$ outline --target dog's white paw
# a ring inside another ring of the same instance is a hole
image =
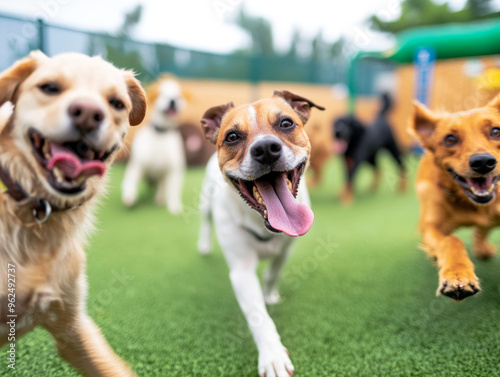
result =
[[[131,195],[123,195],[122,197],[122,201],[125,206],[130,207],[134,205],[135,201],[135,197]]]
[[[176,215],[181,214],[183,210],[183,207],[181,203],[170,203],[168,206],[168,210],[171,214]]]
[[[199,253],[203,255],[207,255],[211,253],[212,249],[210,242],[206,242],[205,240],[200,240],[198,243],[198,249]]]
[[[280,343],[270,347],[267,347],[259,352],[259,362],[258,367],[260,376],[265,377],[291,377],[294,373],[294,367],[289,357],[287,349]]]
[[[277,304],[281,301],[281,297],[278,290],[276,289],[269,292],[265,293],[264,294],[264,299],[266,304],[268,305],[272,305]]]

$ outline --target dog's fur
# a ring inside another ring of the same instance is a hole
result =
[[[96,151],[95,158],[106,151],[107,157],[100,163],[87,153],[85,158],[104,168],[110,164],[115,153],[121,146],[130,124],[135,125],[142,121],[146,108],[145,93],[131,71],[120,70],[98,57],[90,57],[79,54],[64,54],[50,58],[39,52],[34,52],[0,74],[0,104],[10,101],[14,105],[13,116],[7,117],[9,105],[3,105],[2,119],[7,122],[0,133],[0,165],[25,192],[28,198],[17,201],[7,192],[0,192],[0,344],[9,343],[7,322],[9,295],[7,286],[8,264],[14,265],[15,289],[16,339],[37,326],[46,328],[55,338],[61,356],[89,376],[134,376],[133,372],[112,350],[97,327],[86,313],[87,284],[85,274],[85,255],[83,247],[92,226],[97,197],[105,188],[105,179],[94,173],[84,176],[84,183],[76,187],[72,194],[65,193],[48,177],[55,173],[57,163],[53,169],[36,158],[37,149],[32,130],[42,137],[42,144],[58,145],[79,160],[84,161],[75,151],[69,152],[62,143],[76,142],[78,150]],[[55,210],[45,223],[36,222],[32,212],[35,199],[43,199]],[[94,109],[100,114],[92,113],[96,128],[83,129],[91,124],[89,119],[77,117]],[[71,113],[72,106],[82,104],[76,113]]]
[[[480,288],[473,264],[469,258],[464,244],[460,239],[452,235],[455,230],[464,226],[471,226],[475,227],[473,250],[478,258],[488,259],[495,255],[495,247],[487,242],[487,236],[492,229],[500,224],[500,200],[496,183],[500,174],[500,169],[497,163],[500,157],[500,96],[484,107],[462,112],[438,114],[415,102],[415,113],[411,123],[411,131],[426,150],[419,167],[416,186],[421,205],[420,229],[422,233],[424,251],[436,259],[439,270],[439,286],[437,292],[457,300],[461,300],[478,292]]]
[[[381,150],[386,149],[391,155],[398,165],[400,177],[399,188],[403,192],[406,188],[406,171],[400,150],[397,144],[392,131],[391,126],[388,121],[387,115],[392,106],[392,100],[388,94],[381,95],[381,108],[373,123],[370,127],[366,127],[362,122],[352,115],[337,118],[334,123],[334,135],[338,145],[342,146],[339,152],[343,154],[346,174],[346,185],[341,197],[343,203],[349,203],[353,201],[354,197],[354,181],[356,172],[362,163],[366,162],[372,166],[374,170],[374,179],[372,185],[372,191],[376,191],[379,185],[380,179],[380,169],[377,164],[377,155]]]
[[[260,375],[270,377],[287,377],[293,374],[293,366],[272,320],[266,310],[265,303],[272,304],[279,301],[278,280],[282,268],[292,248],[293,238],[277,231],[274,220],[273,201],[265,197],[262,184],[272,185],[282,202],[284,197],[277,181],[284,176],[290,179],[289,187],[284,189],[291,198],[289,190],[296,196],[297,210],[305,219],[298,230],[287,228],[283,231],[293,236],[305,234],[312,223],[312,215],[306,185],[298,182],[310,156],[310,144],[304,129],[312,107],[323,108],[304,98],[286,91],[277,91],[272,98],[234,108],[231,103],[209,109],[203,117],[202,123],[207,138],[215,144],[217,152],[208,163],[202,194],[201,210],[203,217],[198,247],[201,253],[208,253],[211,249],[211,223],[215,225],[216,234],[230,269],[230,279],[240,306],[246,318],[259,352],[258,367]],[[260,258],[271,258],[271,265],[265,276],[262,290],[255,271]],[[273,146],[279,151],[272,160],[260,159],[262,145]]]
[[[179,114],[184,110],[186,104],[183,92],[177,80],[172,75],[165,75],[146,89],[149,105],[145,123],[136,134],[132,145],[130,157],[122,186],[122,199],[125,205],[130,206],[135,203],[137,196],[137,188],[140,180],[144,178],[157,185],[156,203],[160,205],[166,204],[169,211],[173,214],[181,213],[183,207],[181,198],[184,173],[186,164],[184,146],[178,123]]]

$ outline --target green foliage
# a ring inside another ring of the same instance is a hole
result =
[[[251,46],[248,52],[250,54],[274,56],[275,55],[275,51],[273,43],[273,34],[271,25],[269,21],[261,17],[255,17],[247,14],[242,7],[235,22],[239,26],[249,34],[251,38]]]
[[[118,35],[125,37],[130,37],[132,32],[133,28],[139,24],[141,20],[143,8],[142,4],[138,4],[134,9],[129,12],[125,13],[123,22],[119,30]]]
[[[137,49],[138,45],[134,46],[134,42],[130,40],[133,28],[140,23],[143,9],[141,3],[132,10],[124,14],[124,19],[122,24],[116,34],[102,33],[90,36],[88,48],[88,54],[93,55],[102,48],[105,53],[105,58],[117,66],[122,68],[131,69],[135,72],[140,80],[145,81],[150,81],[154,79],[156,72],[153,72],[144,65],[140,50]]]
[[[468,22],[500,16],[500,12],[494,12],[491,4],[491,0],[468,0],[462,9],[455,11],[452,10],[447,2],[440,4],[436,3],[432,0],[404,0],[401,4],[401,14],[398,19],[391,21],[384,21],[374,14],[369,20],[372,27],[377,30],[384,32],[395,33],[408,29],[421,26],[426,26],[443,24],[455,22]]]

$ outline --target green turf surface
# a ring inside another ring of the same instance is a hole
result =
[[[500,281],[499,261],[480,262],[473,258],[483,289],[482,293],[461,303],[435,296],[438,281],[436,268],[417,247],[419,236],[416,230],[418,207],[413,188],[405,195],[395,193],[394,168],[384,159],[384,178],[380,192],[374,195],[368,192],[370,172],[365,169],[359,179],[359,194],[351,207],[342,207],[334,195],[339,192],[342,180],[339,161],[329,163],[322,186],[310,192],[316,220],[310,232],[298,240],[294,253],[286,267],[281,286],[283,302],[269,309],[296,368],[296,376],[498,376],[500,361],[500,294],[498,288]],[[98,229],[88,248],[89,311],[116,352],[131,364],[139,376],[238,376],[257,376],[257,352],[231,289],[226,264],[219,248],[209,257],[201,257],[196,250],[198,224],[197,204],[203,170],[188,171],[184,193],[185,216],[175,217],[153,205],[152,191],[143,186],[139,205],[132,210],[125,209],[120,202],[119,186],[124,170],[122,165],[111,170],[112,178],[110,192],[98,214]],[[17,342],[17,370],[9,375],[34,377],[79,375],[58,358],[54,343],[45,331],[38,329]],[[0,357],[0,375],[8,375],[6,358]],[[470,246],[470,231],[461,231],[460,235]],[[493,241],[500,242],[498,233],[493,233]],[[110,284],[119,291],[112,294]]]

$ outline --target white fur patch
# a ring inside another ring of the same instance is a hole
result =
[[[0,108],[0,132],[6,124],[13,113],[14,107],[14,106],[10,101],[6,101]]]
[[[257,129],[258,125],[257,120],[257,113],[255,108],[251,105],[249,105],[249,109],[248,114],[249,123],[252,129]]]

